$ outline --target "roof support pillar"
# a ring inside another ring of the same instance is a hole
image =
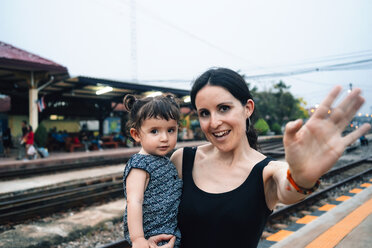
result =
[[[29,122],[32,127],[34,132],[35,132],[38,126],[38,106],[37,108],[38,94],[37,83],[35,83],[34,78],[34,74],[35,73],[31,72],[30,85],[31,86],[29,89]]]

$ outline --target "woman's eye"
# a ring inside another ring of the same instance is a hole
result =
[[[229,110],[230,108],[231,107],[227,106],[224,105],[220,107],[220,111],[223,112],[225,112]]]
[[[205,117],[209,114],[208,111],[200,111],[199,114],[200,117]]]
[[[158,132],[158,130],[154,129],[152,130],[151,131],[152,134],[157,134]]]

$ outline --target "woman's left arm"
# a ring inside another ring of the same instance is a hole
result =
[[[331,108],[332,104],[341,91],[341,87],[337,86],[328,95],[317,109],[311,118],[303,125],[302,120],[298,120],[287,124],[283,140],[285,151],[285,157],[288,165],[279,166],[278,169],[273,171],[273,178],[276,184],[278,197],[279,201],[288,204],[299,200],[305,196],[306,190],[314,187],[321,176],[331,169],[343,153],[347,146],[351,144],[370,129],[370,124],[365,124],[343,137],[342,133],[355,115],[355,114],[364,102],[360,89],[355,89],[349,93],[337,107]]]

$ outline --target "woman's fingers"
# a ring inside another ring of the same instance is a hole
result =
[[[355,104],[359,104],[357,103],[364,98],[361,97],[361,91],[359,88],[355,88],[349,93],[348,94],[339,105],[338,107],[339,107],[344,110],[348,112],[352,109],[353,109]]]
[[[330,110],[333,103],[339,94],[342,88],[340,87],[342,86],[335,86],[331,91],[319,106],[315,112],[314,115],[314,117],[319,118],[326,118],[329,113],[327,112]]]
[[[347,135],[344,137],[343,137],[346,146],[351,144],[355,142],[358,138],[367,132],[371,127],[371,125],[367,123],[365,123],[360,127]]]
[[[295,138],[295,136],[298,130],[302,127],[302,123],[303,123],[301,119],[297,119],[299,120],[288,122],[285,128],[285,142],[292,142]]]
[[[340,86],[336,86],[328,95],[324,100],[319,106],[314,114],[314,118],[325,119],[329,118],[338,130],[343,130],[348,125],[350,121],[359,109],[363,104],[365,100],[361,95],[361,90],[357,88],[353,89],[341,102],[338,106],[332,109],[332,104],[335,100],[339,94],[342,88]]]
[[[348,123],[348,122],[355,114],[362,105],[364,102],[364,98],[360,95],[362,90],[358,89],[354,89],[353,91],[348,94],[348,95],[336,108],[332,109],[332,114],[331,112],[330,118],[331,120],[342,128],[344,128]]]

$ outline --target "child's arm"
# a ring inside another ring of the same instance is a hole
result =
[[[148,183],[149,177],[146,171],[140,169],[132,168],[129,174],[126,179],[127,205],[127,215],[128,227],[130,235],[131,240],[133,244],[133,248],[142,247],[149,247],[149,242],[144,238],[143,223],[143,216],[142,207],[144,195],[144,192]]]

